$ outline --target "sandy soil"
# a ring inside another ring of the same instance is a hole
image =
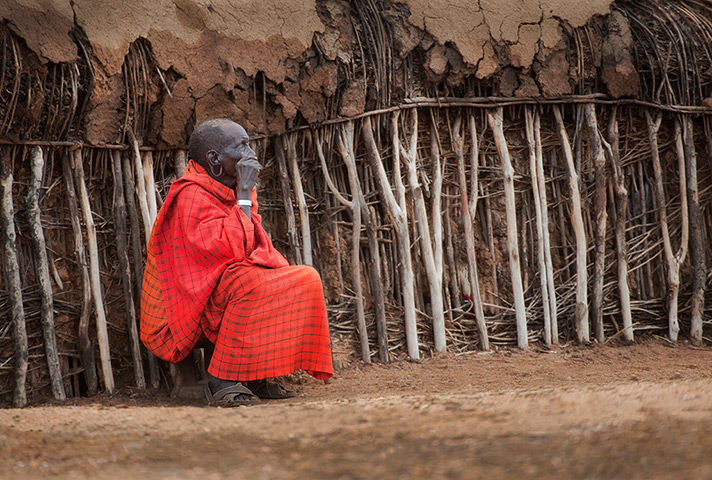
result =
[[[529,352],[509,350],[483,354],[437,356],[419,363],[401,362],[388,365],[356,365],[340,370],[329,384],[298,376],[288,379],[299,394],[298,398],[233,409],[208,408],[200,402],[176,402],[159,392],[124,392],[112,399],[100,397],[18,410],[0,410],[0,478],[237,478],[264,479],[479,478],[712,478],[712,349],[682,345],[671,349],[663,341],[651,340],[642,345],[577,347],[567,346]]]

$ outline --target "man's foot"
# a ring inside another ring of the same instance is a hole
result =
[[[258,380],[245,382],[249,389],[260,398],[265,399],[283,399],[295,397],[295,392],[286,389],[277,382],[266,379]]]
[[[259,398],[249,389],[241,383],[223,380],[210,376],[208,384],[205,387],[205,394],[210,406],[232,407],[243,406],[248,406],[260,403]]]

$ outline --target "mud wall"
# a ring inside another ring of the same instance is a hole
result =
[[[38,76],[35,82],[44,83],[56,64],[79,64],[84,71],[78,86],[86,108],[68,136],[96,144],[122,142],[126,129],[132,127],[145,145],[182,146],[194,123],[218,114],[240,120],[252,133],[277,134],[296,125],[316,123],[340,115],[348,116],[400,102],[404,98],[427,94],[549,97],[583,92],[584,85],[615,97],[638,95],[638,78],[631,59],[631,37],[626,16],[612,11],[611,0],[585,2],[553,0],[537,3],[520,0],[503,9],[494,1],[431,2],[411,0],[365,2],[296,0],[247,2],[181,0],[176,2],[96,2],[80,0],[23,1],[9,0],[0,5],[1,24],[19,38],[27,54],[21,70]],[[31,108],[36,116],[49,111],[36,90]],[[126,68],[128,63],[139,61],[147,63],[136,79]],[[19,122],[5,134],[26,138],[28,133]],[[16,116],[31,116],[31,112],[17,111]],[[131,95],[143,105],[131,105]],[[30,91],[37,85],[24,85]]]

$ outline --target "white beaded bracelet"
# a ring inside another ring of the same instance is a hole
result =
[[[250,200],[244,200],[240,199],[242,200],[237,200],[237,205],[240,206],[246,206],[251,207],[252,205],[252,201]]]

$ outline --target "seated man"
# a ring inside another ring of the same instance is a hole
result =
[[[227,119],[212,119],[197,125],[189,141],[189,161],[183,177],[173,183],[155,222],[148,247],[141,302],[141,339],[148,349],[161,359],[175,363],[186,357],[203,336],[216,346],[208,367],[209,379],[205,392],[210,404],[226,406],[248,405],[262,398],[286,398],[290,393],[268,378],[287,375],[301,368],[319,380],[333,375],[327,318],[320,277],[312,267],[291,266],[275,248],[264,230],[258,213],[255,185],[261,166],[249,144],[249,137],[241,126]]]

